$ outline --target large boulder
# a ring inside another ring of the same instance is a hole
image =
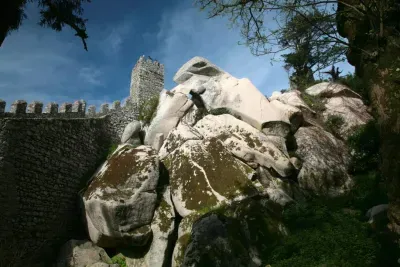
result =
[[[368,113],[367,109],[368,109],[361,99],[352,97],[347,97],[340,96],[327,99],[325,106],[326,110],[323,112],[324,121],[328,121],[331,116],[338,116],[343,119],[343,123],[339,125],[338,132],[341,136],[345,139],[354,132],[354,130],[371,120],[374,118]]]
[[[287,231],[279,219],[280,210],[276,208],[274,203],[266,199],[257,200],[249,199],[228,205],[207,213],[200,213],[192,214],[184,218],[179,226],[178,239],[174,250],[172,262],[172,267],[185,266],[214,266],[218,267],[229,266],[265,266],[265,262],[260,251],[265,250],[266,245],[279,241],[285,235],[287,235]]]
[[[302,125],[303,121],[303,116],[302,112],[299,108],[283,103],[278,100],[274,100],[270,102],[277,110],[279,110],[282,115],[283,116],[287,118],[291,125],[291,129],[292,133],[296,132],[298,128]]]
[[[156,138],[157,134],[163,134],[165,138],[171,130],[177,125],[180,120],[194,103],[188,98],[187,94],[180,92],[170,92],[165,90],[161,92],[160,99],[157,109],[156,115],[153,119],[146,133],[145,140],[144,142],[146,145],[155,146],[154,142]]]
[[[300,127],[295,135],[297,146],[296,154],[302,159],[303,165],[298,176],[298,179],[300,187],[309,190],[317,195],[334,196],[340,195],[348,191],[354,183],[347,172],[349,164],[350,158],[348,149],[342,141],[336,138],[330,133],[318,127]]]
[[[208,115],[199,121],[193,128],[196,132],[200,133],[204,138],[216,138],[222,141],[228,150],[236,157],[240,159],[249,165],[255,168],[259,165],[273,169],[283,177],[289,176],[294,172],[294,168],[291,163],[289,158],[284,139],[277,136],[268,136],[244,122],[228,114],[217,115],[219,116]]]
[[[205,78],[206,77],[210,77],[217,76],[223,73],[223,71],[215,65],[210,62],[206,59],[198,56],[196,56],[184,64],[177,72],[174,76],[173,79],[176,83],[181,84],[187,81],[195,75]]]
[[[171,199],[170,191],[169,187],[166,187],[162,194],[162,196],[155,212],[154,218],[151,224],[151,228],[153,232],[152,242],[146,254],[142,257],[128,257],[129,253],[125,256],[127,267],[162,267],[168,264],[169,256],[172,251],[172,240],[175,227],[175,214],[173,205]]]
[[[200,210],[213,208],[230,202],[259,194],[257,186],[252,183],[251,179],[255,174],[254,170],[247,165],[232,156],[221,141],[215,138],[200,140],[189,140],[185,142],[177,148],[164,159],[164,163],[169,172],[169,176],[171,188],[172,199],[177,212],[183,217]]]
[[[298,184],[294,181],[286,179],[282,179],[278,177],[272,172],[268,169],[260,166],[257,170],[258,178],[270,200],[282,206],[284,206],[289,203],[294,201],[303,201],[305,196]]]
[[[313,114],[315,113],[304,101],[301,96],[301,92],[297,90],[291,90],[284,93],[278,92],[273,92],[272,96],[269,99],[270,101],[277,100],[283,103],[297,108],[304,112],[308,112]]]
[[[238,79],[217,67],[206,59],[198,57],[195,57],[187,62],[176,74],[174,80],[187,89],[185,92],[194,92],[200,95],[202,101],[208,110],[214,109],[225,108],[229,110],[234,114],[241,117],[242,120],[248,123],[257,129],[262,130],[266,133],[281,136],[286,136],[290,130],[290,123],[287,117],[284,116],[270,104],[267,98],[247,79]]]
[[[132,121],[134,122],[130,122],[125,128],[121,138],[121,144],[128,143],[134,145],[141,145],[140,134],[142,127],[141,123],[138,121]]]
[[[305,92],[310,95],[324,98],[328,98],[338,96],[352,97],[361,99],[361,96],[355,92],[345,85],[337,83],[327,82],[323,82],[314,85],[306,89]]]
[[[92,241],[96,244],[103,247],[114,247],[120,245],[145,245],[151,236],[151,231],[150,224],[152,220],[156,204],[157,196],[156,189],[159,176],[159,160],[157,154],[152,148],[145,146],[134,147],[126,144],[118,147],[117,149],[93,176],[92,181],[85,192],[83,198],[89,234]]]
[[[107,266],[112,263],[111,260],[103,248],[96,246],[91,242],[86,240],[70,240],[64,244],[60,250],[56,263],[56,267],[86,267],[98,263],[103,263]]]

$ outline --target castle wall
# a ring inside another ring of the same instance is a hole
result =
[[[132,71],[131,80],[130,94],[132,101],[138,105],[145,101],[154,95],[159,94],[164,88],[164,65],[141,56]]]
[[[16,250],[11,244],[26,245],[31,253],[40,248],[44,249],[59,241],[64,241],[81,233],[84,228],[78,207],[78,191],[84,187],[87,181],[104,158],[110,145],[110,141],[107,132],[107,122],[105,118],[79,118],[75,119],[53,118],[1,118],[0,123],[0,207],[2,213],[0,217],[0,237],[7,248],[0,248],[3,254],[5,249]]]
[[[50,247],[56,250],[61,243],[84,233],[83,219],[80,215],[78,193],[84,186],[99,165],[105,160],[105,156],[112,144],[119,144],[123,132],[127,124],[138,118],[138,104],[158,93],[164,88],[164,65],[141,57],[132,72],[130,101],[122,108],[118,100],[111,105],[102,104],[98,113],[95,106],[89,106],[86,112],[86,102],[82,100],[60,105],[52,102],[44,106],[42,102],[35,101],[29,104],[22,100],[12,103],[9,112],[5,112],[6,103],[0,99],[0,211],[0,262],[5,252],[10,251],[32,252],[40,257]]]

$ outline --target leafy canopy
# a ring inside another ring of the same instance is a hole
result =
[[[27,16],[24,11],[27,3],[32,3],[36,2],[40,10],[40,18],[39,25],[43,27],[49,27],[56,31],[61,31],[66,24],[76,32],[75,35],[81,39],[85,50],[87,50],[86,40],[88,37],[86,30],[86,25],[87,19],[82,18],[83,12],[82,4],[86,2],[90,3],[92,0],[3,0],[0,4],[0,15],[2,18],[0,26],[0,47],[7,35],[16,30],[22,25],[23,20],[27,18]]]

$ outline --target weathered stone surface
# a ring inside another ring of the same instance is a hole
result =
[[[221,141],[214,138],[204,140],[188,140],[168,155],[164,161],[165,165],[169,172],[172,198],[175,207],[178,212],[183,218],[191,213],[202,209],[216,207],[219,205],[259,194],[257,187],[249,180],[254,176],[254,171],[248,166],[233,157],[225,147]]]
[[[268,169],[260,166],[257,170],[258,178],[270,200],[283,206],[295,200],[304,200],[304,195],[301,191],[297,183],[293,181],[287,179],[283,180],[275,175],[272,174]]]
[[[145,144],[149,145],[153,145],[154,140],[157,134],[161,133],[168,137],[169,132],[175,127],[176,127],[181,118],[184,116],[187,111],[193,104],[193,103],[185,94],[181,93],[172,93],[165,91],[163,91],[160,97],[159,104],[157,108],[157,113],[152,121],[146,134],[145,140]]]
[[[263,199],[259,201],[249,199],[219,209],[205,214],[194,214],[184,218],[179,228],[179,237],[174,252],[172,266],[214,266],[218,267],[229,266],[262,266],[262,260],[260,252],[262,248],[257,246],[257,241],[251,238],[256,236],[260,238],[268,236],[268,242],[276,242],[288,233],[279,220],[273,204],[270,200]]]
[[[59,253],[56,265],[56,267],[85,267],[90,266],[98,262],[103,262],[107,267],[112,263],[111,260],[103,248],[95,246],[92,242],[84,240],[71,240],[64,244]]]
[[[378,220],[379,220],[379,217],[385,217],[386,219],[386,215],[388,208],[389,204],[382,204],[373,207],[367,211],[366,216],[369,220],[368,221],[369,223],[373,223]]]
[[[199,75],[209,77],[221,75],[223,71],[215,65],[206,59],[198,56],[196,56],[187,62],[178,70],[173,79],[176,83],[180,84],[185,82],[190,79],[193,75]]]
[[[163,267],[168,261],[168,257],[171,250],[171,240],[172,236],[175,226],[175,214],[174,209],[171,198],[170,191],[169,187],[166,187],[163,193],[163,195],[154,215],[154,218],[151,224],[151,228],[153,232],[153,236],[151,245],[144,257],[135,258],[131,258],[125,255],[127,267]]]
[[[89,265],[86,267],[120,267],[120,265],[118,264],[109,264],[102,262],[99,262],[95,263],[89,266]]]
[[[158,152],[162,146],[164,141],[164,135],[163,133],[159,133],[155,136],[152,147]]]
[[[242,120],[259,130],[263,129],[266,134],[282,136],[286,136],[290,130],[290,123],[287,117],[283,116],[281,112],[271,105],[267,98],[247,79],[238,79],[226,73],[222,75],[213,77],[207,82],[202,85],[206,88],[204,93],[200,95],[207,109],[227,108],[235,115],[240,116]]]
[[[138,121],[132,121],[134,122],[130,122],[125,128],[121,138],[121,143],[123,144],[128,142],[128,143],[132,144],[136,144],[139,139],[139,145],[140,143],[139,133],[141,129],[141,123]]]
[[[277,100],[283,103],[297,108],[303,111],[309,112],[314,114],[315,113],[304,101],[301,97],[301,92],[297,90],[290,90],[290,91],[283,93],[277,92],[273,92],[272,96],[269,99],[270,101]]]
[[[155,191],[159,176],[159,160],[154,150],[146,146],[140,146],[136,148],[130,145],[121,145],[101,167],[93,177],[91,183],[83,196],[83,198],[88,225],[89,234],[92,241],[102,247],[112,247],[119,244],[144,245],[147,241],[151,234],[150,224],[153,217],[157,195]]]
[[[295,136],[298,147],[296,151],[303,161],[303,165],[298,177],[300,187],[307,189],[318,195],[336,196],[344,193],[352,186],[353,182],[347,172],[347,168],[350,160],[348,150],[345,144],[341,141],[335,138],[331,133],[327,132],[320,128],[316,127],[300,127],[296,133]]]
[[[159,156],[161,160],[165,158],[171,153],[181,146],[184,143],[189,140],[199,140],[203,139],[203,137],[195,128],[191,127],[186,124],[180,123],[179,125],[170,132],[165,141],[159,152]]]
[[[252,127],[248,124],[242,121],[237,119],[233,116],[228,114],[223,114],[218,116],[208,115],[206,116],[197,123],[193,128],[205,138],[216,138],[222,141],[228,150],[236,157],[251,165],[260,165],[268,168],[272,168],[283,177],[289,176],[293,173],[294,168],[290,162],[284,139],[276,136],[267,136],[258,130]]]
[[[274,100],[270,102],[277,110],[279,110],[282,115],[283,116],[287,118],[291,125],[291,130],[293,133],[302,125],[303,121],[303,115],[301,111],[301,110],[296,107],[286,104],[283,103],[277,100]]]
[[[323,82],[312,86],[305,90],[306,93],[313,96],[317,96],[327,98],[338,96],[342,96],[358,98],[361,99],[361,96],[346,86],[342,84],[329,82]]]
[[[327,99],[325,106],[326,110],[322,113],[325,121],[332,115],[339,116],[343,118],[343,123],[338,130],[341,136],[345,139],[356,129],[360,126],[365,124],[374,118],[368,113],[367,108],[364,104],[362,100],[358,98],[338,96]]]

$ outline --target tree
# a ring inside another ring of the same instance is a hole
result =
[[[264,21],[275,14],[288,18],[294,14],[302,17],[319,32],[326,42],[342,44],[348,48],[346,56],[349,63],[355,66],[357,76],[361,78],[368,87],[372,105],[376,111],[379,127],[381,145],[380,150],[382,160],[380,166],[383,178],[387,180],[389,191],[389,208],[388,212],[392,230],[400,234],[400,94],[400,72],[398,67],[400,60],[400,2],[396,0],[241,0],[195,0],[202,10],[208,9],[210,18],[224,15],[229,17],[233,24],[239,26],[245,41],[255,55],[277,52],[271,48],[274,44],[273,40],[277,33],[266,28]],[[334,33],[328,31],[307,18],[307,11],[311,8],[317,8],[325,16],[335,16],[337,29]]]
[[[61,31],[65,25],[69,26],[76,32],[75,36],[81,38],[85,50],[87,50],[86,40],[88,37],[86,30],[86,25],[87,19],[82,18],[83,11],[82,4],[86,2],[91,2],[91,0],[3,0],[0,5],[0,16],[2,19],[0,25],[0,47],[7,36],[13,31],[17,30],[22,24],[23,20],[27,18],[24,10],[28,2],[37,2],[41,15],[39,25],[43,27],[49,27],[57,31]]]
[[[314,28],[321,28],[330,33],[336,31],[336,19],[332,16],[325,16],[317,9],[312,9],[304,16],[296,14],[288,19],[276,32],[277,37],[280,48],[292,50],[290,53],[281,55],[286,64],[284,69],[293,68],[294,72],[290,79],[296,83],[298,87],[302,88],[310,83],[314,82],[314,73],[318,72],[327,67],[339,61],[343,61],[346,50],[346,46],[339,43],[332,43],[326,40],[326,36],[321,34],[322,33]]]

